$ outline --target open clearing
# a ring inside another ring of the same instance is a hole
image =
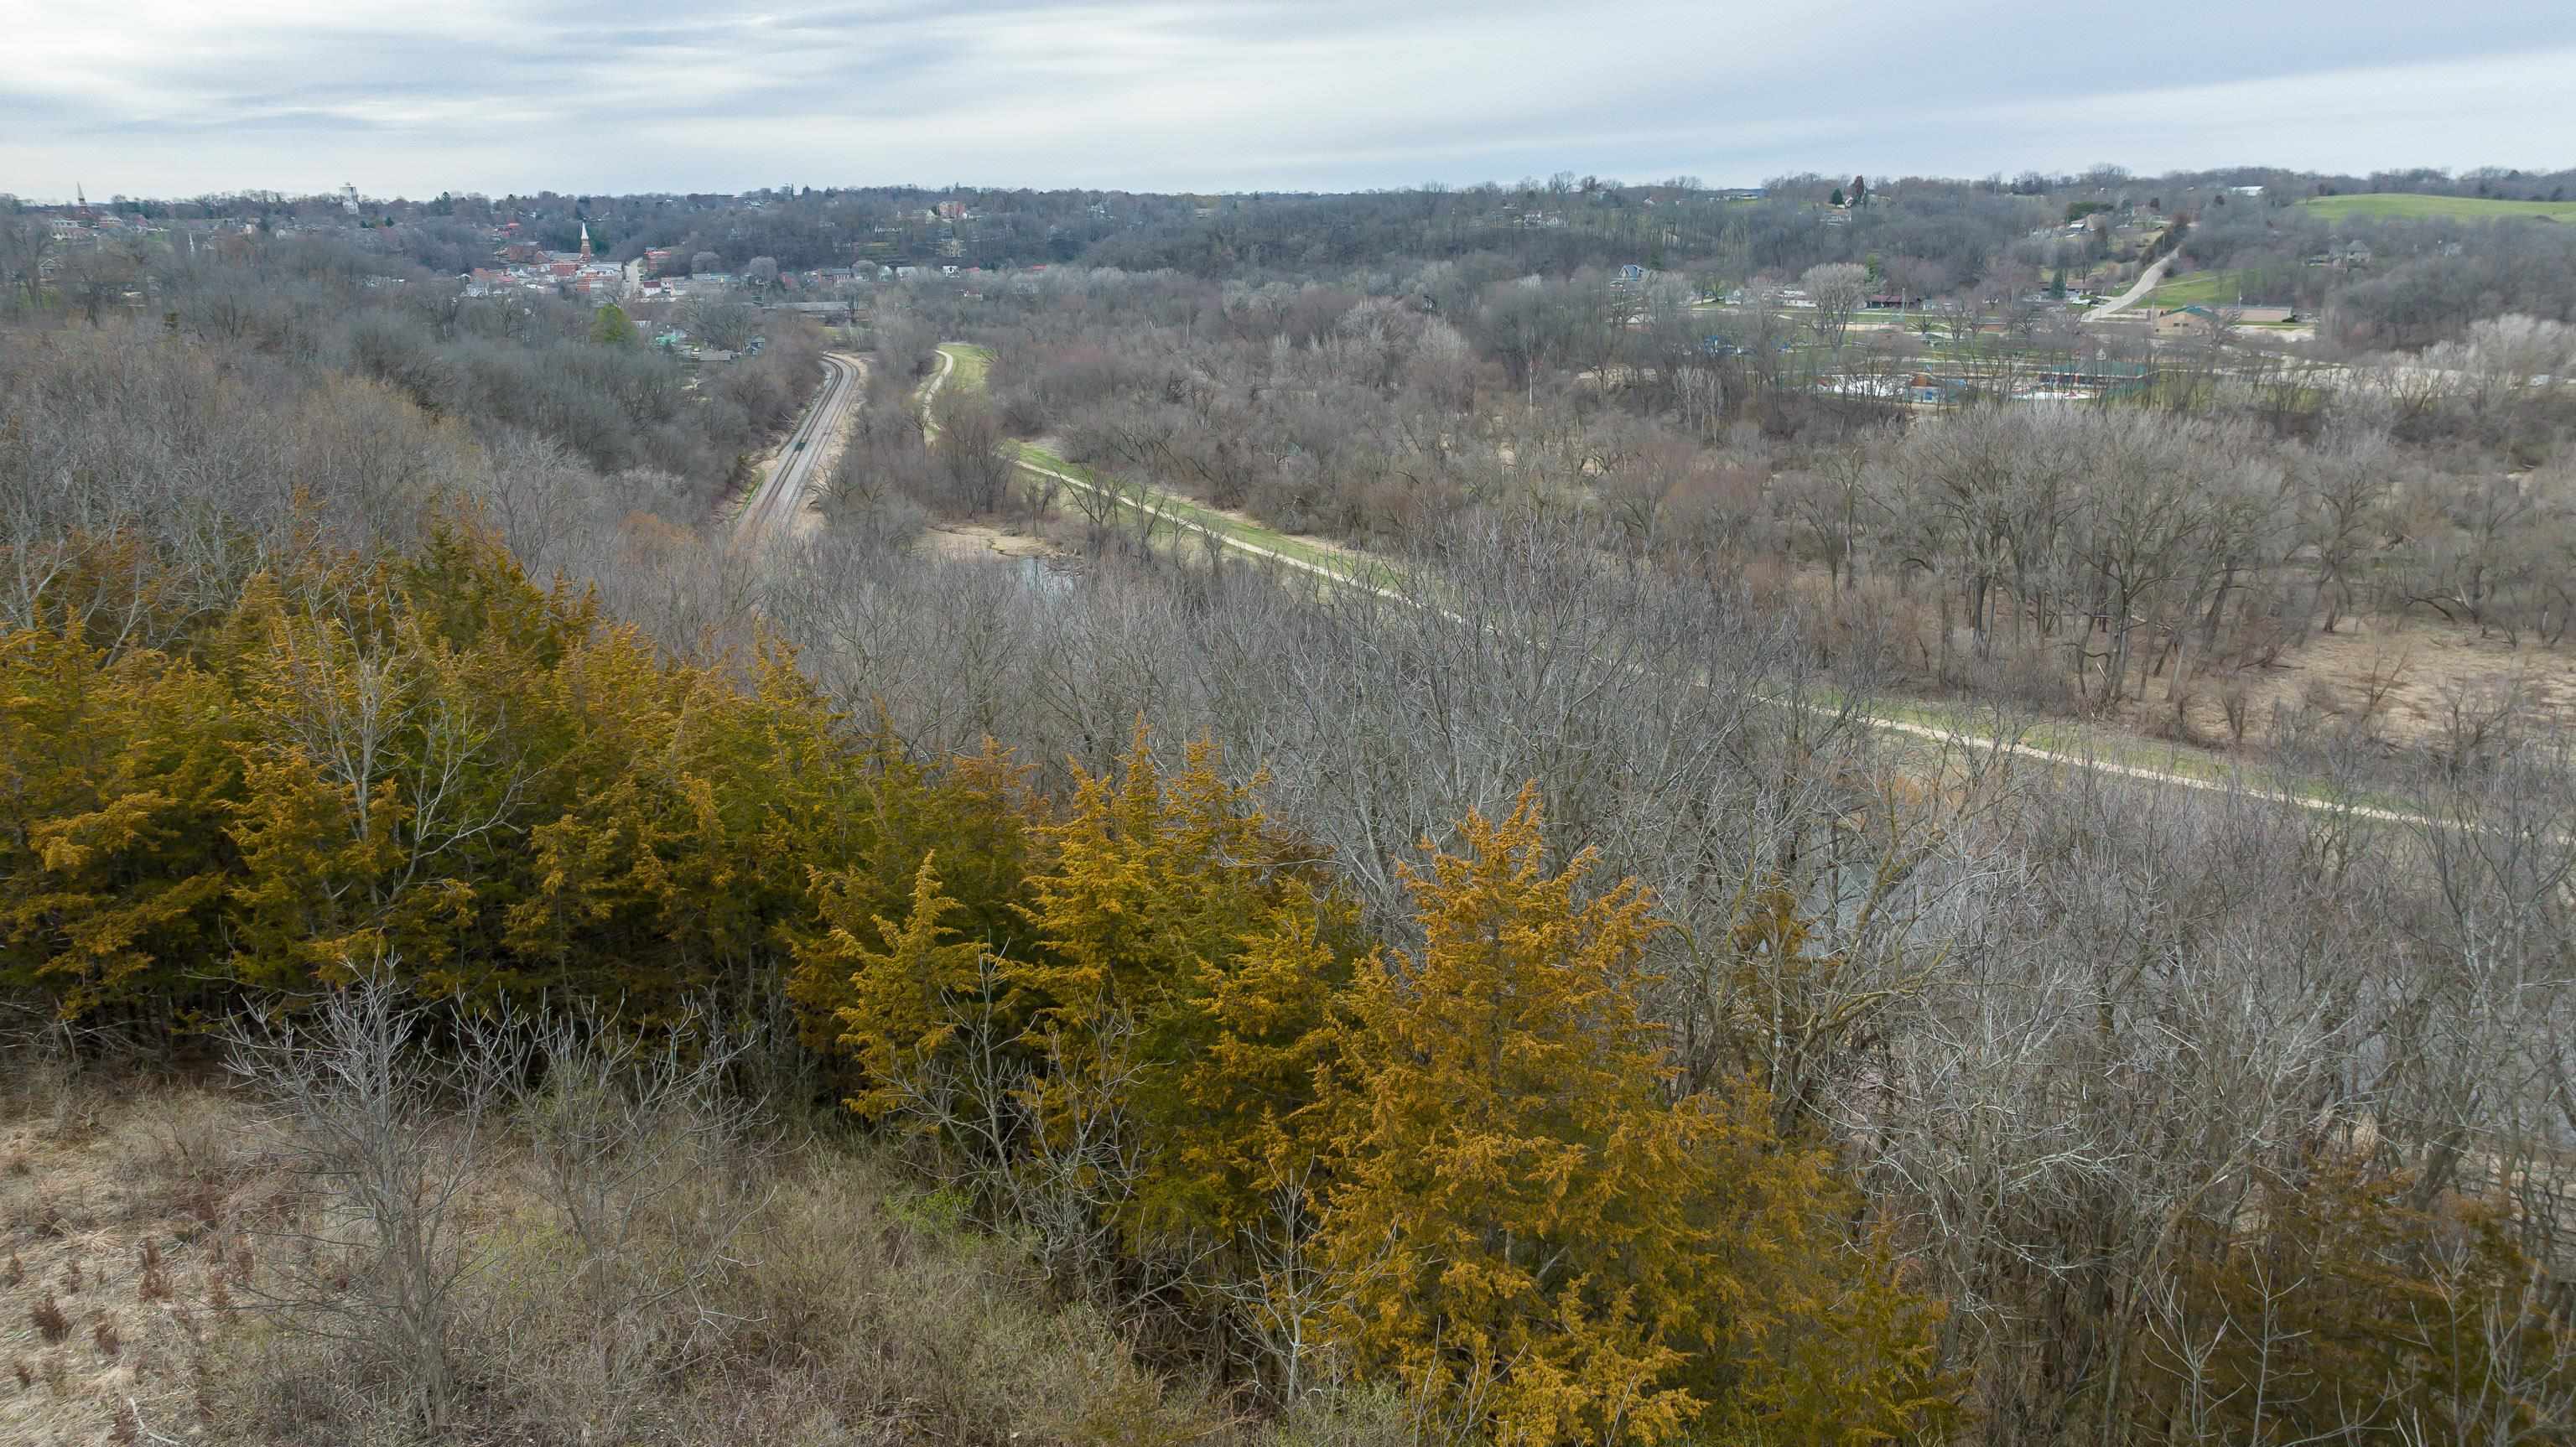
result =
[[[2172,309],[2190,305],[2232,305],[2240,301],[2240,288],[2249,272],[2233,269],[2220,269],[2195,273],[2159,286],[2145,301],[2152,308]],[[2249,296],[2242,299],[2250,303],[2260,303],[2263,299]]]
[[[2432,618],[2347,618],[2335,634],[2313,636],[2285,652],[2278,667],[2245,671],[2231,677],[2245,685],[2258,735],[2268,737],[2275,704],[2294,714],[2303,704],[2354,718],[2368,710],[2379,734],[2394,744],[2440,747],[2456,714],[2472,718],[2511,691],[2519,691],[2523,716],[2561,723],[2576,721],[2576,651],[2477,637],[2473,627]],[[2215,697],[2222,680],[2205,680],[2194,701],[2192,726],[2205,737],[2225,737],[2225,720]]]
[[[2532,217],[2556,221],[2576,221],[2576,202],[2525,201],[2399,193],[2367,193],[2310,198],[2297,204],[2334,220],[2358,217],[2362,218],[2485,220]]]
[[[1048,538],[974,522],[950,522],[935,524],[926,530],[922,537],[923,548],[943,556],[969,560],[995,558],[1014,560],[1065,556],[1064,550]]]

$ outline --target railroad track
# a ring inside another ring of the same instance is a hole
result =
[[[826,439],[837,434],[859,383],[859,364],[852,359],[826,353],[822,361],[828,375],[822,391],[788,439],[775,466],[737,515],[734,526],[736,537],[758,544],[772,538],[791,520],[807,494]]]

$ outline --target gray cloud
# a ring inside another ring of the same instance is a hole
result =
[[[354,181],[365,191],[702,189],[909,180],[1184,189],[1344,188],[1513,178],[1565,168],[1641,179],[1684,172],[1735,182],[1793,169],[1968,175],[2114,160],[2142,169],[2249,162],[2360,170],[2400,164],[2561,166],[2576,158],[2576,108],[2567,104],[2576,15],[2498,0],[2419,7],[2388,0],[2185,0],[2064,15],[1975,0],[1935,8],[1889,0],[1820,0],[1805,7],[1659,0],[1581,7],[1535,0],[1093,0],[839,0],[722,9],[694,0],[387,5],[375,0],[134,0],[112,12],[48,7],[17,23],[0,71],[0,187],[42,197],[86,186],[142,194],[252,185],[299,191]]]

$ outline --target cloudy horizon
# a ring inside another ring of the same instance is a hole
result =
[[[737,191],[773,185],[952,184],[1180,191],[1336,190],[1503,181],[1567,170],[1639,181],[1689,174],[1723,186],[1801,171],[1968,176],[2118,163],[2141,173],[2253,164],[2322,171],[2576,165],[2575,18],[2484,0],[2424,11],[2374,3],[2241,6],[2182,0],[2153,15],[2070,20],[1988,3],[1931,11],[1874,0],[1785,8],[1647,0],[1614,9],[1440,0],[1397,8],[1342,0],[1074,4],[1027,0],[931,5],[825,0],[752,10],[649,0],[617,7],[465,0],[429,11],[351,0],[138,0],[109,14],[47,10],[16,23],[0,75],[0,189],[31,199],[183,195],[251,188],[310,194],[353,182],[363,193]]]

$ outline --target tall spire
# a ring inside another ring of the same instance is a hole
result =
[[[586,262],[592,259],[592,244],[587,228],[586,220],[581,225],[580,233],[579,254],[582,260]]]

